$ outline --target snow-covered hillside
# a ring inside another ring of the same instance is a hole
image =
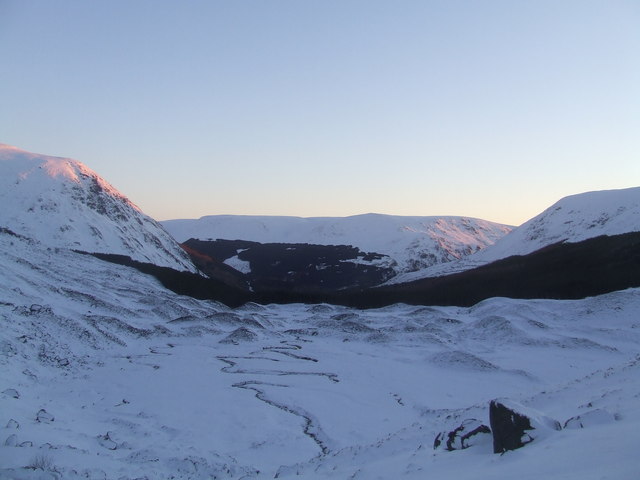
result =
[[[444,265],[437,265],[429,269],[393,278],[390,283],[400,283],[430,276],[437,276],[466,270],[514,255],[525,255],[551,244],[562,242],[577,242],[603,235],[612,235],[640,231],[640,187],[626,189],[589,192],[566,197],[560,200],[540,214],[518,227],[489,247],[459,261]]]
[[[91,479],[332,478],[393,479],[458,478],[595,480],[636,478],[638,468],[634,439],[640,426],[639,394],[640,288],[577,301],[490,299],[470,308],[397,306],[365,311],[327,305],[248,305],[235,309],[170,293],[150,276],[65,249],[51,252],[45,244],[0,229],[0,479]],[[437,433],[451,430],[470,417],[487,424],[489,400],[503,396],[555,419],[568,427],[540,437],[522,449],[496,456],[486,439],[468,449],[450,452],[432,449]]]
[[[331,305],[245,305],[237,309],[172,293],[151,276],[74,251],[83,250],[125,254],[139,260],[181,268],[192,267],[166,232],[88,168],[71,160],[40,156],[2,145],[0,157],[0,480],[89,479],[262,479],[283,478],[372,479],[477,478],[537,480],[544,477],[576,480],[636,478],[638,470],[634,441],[640,426],[639,396],[640,288],[574,301],[488,299],[470,308],[397,305],[364,311]],[[315,243],[347,243],[339,238],[374,242],[357,246],[382,253],[385,245],[402,254],[412,245],[428,255],[455,256],[463,245],[473,249],[478,237],[499,236],[502,226],[483,227],[469,219],[406,222],[400,217],[383,218],[386,226],[376,226],[377,216],[357,216],[350,228],[326,225],[315,230]],[[476,436],[466,450],[434,449],[434,440],[464,424],[489,425],[489,401],[498,397],[564,429],[529,431],[535,441],[521,449],[494,455],[490,435]],[[614,199],[607,217],[577,223],[577,204],[567,214],[526,230],[548,238],[570,219],[581,230],[631,228],[618,209],[637,210]],[[294,224],[288,238],[260,237],[260,241],[301,242]]]
[[[228,215],[208,216],[192,220],[186,219],[162,221],[163,226],[181,243],[191,238],[204,240],[211,239],[246,240],[264,243],[304,243],[322,245],[351,245],[365,252],[372,252],[387,255],[397,262],[397,272],[407,272],[458,259],[491,245],[510,231],[512,227],[483,220],[463,217],[412,217],[375,214],[367,214],[348,217],[315,217],[309,218],[274,216],[242,216]]]
[[[30,237],[36,238],[48,246],[70,248],[93,252],[123,254],[140,261],[181,270],[196,271],[187,255],[156,221],[145,215],[130,201],[89,168],[75,160],[31,153],[0,143],[0,226]]]

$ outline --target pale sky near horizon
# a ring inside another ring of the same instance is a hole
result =
[[[462,215],[519,225],[564,196],[586,191],[640,186],[640,1],[428,1],[327,0],[165,1],[0,0],[0,142],[38,153],[74,158],[88,165],[156,219],[195,218],[210,214],[254,214],[310,216],[342,216],[372,212],[402,215]]]

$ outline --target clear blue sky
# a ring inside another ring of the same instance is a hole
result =
[[[314,216],[337,216],[373,212],[407,215],[465,215],[514,224],[522,223],[563,196],[582,191],[640,186],[640,1],[468,1],[284,0],[170,1],[0,0],[0,141],[35,152],[76,158],[95,170],[156,219],[189,218],[221,213]]]

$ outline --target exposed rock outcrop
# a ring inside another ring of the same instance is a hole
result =
[[[502,453],[520,448],[538,438],[551,430],[561,430],[560,423],[534,410],[507,400],[491,400],[490,405],[490,423],[493,436],[493,443],[494,453]]]
[[[490,440],[491,431],[489,427],[485,425],[477,419],[466,419],[457,427],[453,430],[448,432],[442,432],[437,435],[434,441],[434,449],[442,448],[449,451],[465,449],[480,443]]]

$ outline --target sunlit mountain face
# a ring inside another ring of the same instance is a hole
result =
[[[185,253],[164,229],[97,174],[83,164],[74,160],[30,153],[8,145],[0,145],[0,225],[20,234],[37,239],[50,247],[70,248],[92,252],[123,254],[137,260],[181,270],[195,271],[195,267]]]
[[[640,425],[638,398],[640,323],[640,238],[635,190],[587,194],[565,200],[468,258],[493,250],[512,254],[451,275],[386,286],[333,287],[325,291],[296,290],[305,278],[288,275],[296,265],[312,286],[323,272],[343,263],[357,273],[376,266],[395,276],[400,259],[357,242],[370,236],[382,246],[414,234],[427,238],[432,224],[445,247],[462,244],[452,224],[482,238],[479,223],[441,219],[412,230],[377,228],[375,215],[357,218],[357,229],[319,229],[342,243],[292,243],[295,238],[185,242],[202,271],[198,271],[177,241],[89,168],[75,161],[38,155],[2,145],[0,159],[0,479],[194,479],[351,478],[566,479],[636,478],[637,468],[634,439]],[[278,271],[288,283],[267,287],[250,276]],[[413,237],[396,251],[410,253]],[[270,265],[289,255],[288,264]],[[444,306],[441,294],[456,301]],[[451,258],[437,268],[460,261]]]

